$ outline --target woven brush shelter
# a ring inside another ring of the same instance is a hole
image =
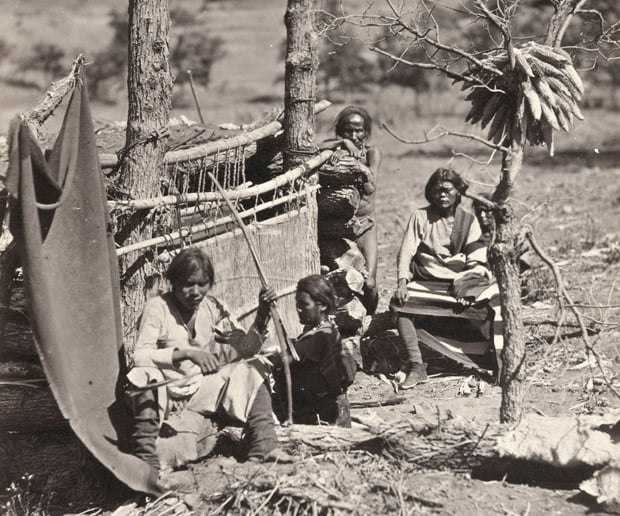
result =
[[[247,244],[225,202],[208,175],[213,174],[226,191],[226,196],[233,201],[253,237],[268,279],[283,298],[283,319],[292,336],[300,329],[293,301],[290,297],[298,280],[302,277],[319,271],[319,253],[317,245],[317,217],[316,194],[318,188],[309,177],[325,160],[328,152],[314,156],[305,165],[283,172],[281,159],[282,127],[274,111],[256,123],[229,129],[178,121],[171,125],[164,170],[160,171],[161,194],[155,198],[126,200],[127,196],[117,185],[119,159],[122,155],[122,125],[104,127],[97,131],[102,151],[100,158],[107,181],[110,214],[113,222],[120,217],[136,211],[145,211],[155,225],[152,237],[116,250],[119,256],[136,251],[144,251],[148,284],[155,290],[163,288],[160,279],[172,256],[182,248],[191,245],[202,246],[213,259],[217,279],[213,293],[227,302],[233,311],[243,316],[249,316],[255,307],[260,281]],[[330,105],[324,101],[317,104],[316,111],[321,112]]]
[[[282,169],[282,126],[275,111],[253,124],[226,129],[181,120],[170,123],[164,169],[159,171],[160,194],[152,198],[135,198],[120,189],[119,165],[123,152],[125,125],[120,123],[101,125],[96,130],[100,161],[103,170],[112,224],[124,215],[140,212],[154,223],[150,237],[117,250],[119,257],[131,252],[140,256],[147,279],[147,297],[168,287],[162,280],[164,272],[173,255],[186,246],[195,245],[204,248],[213,260],[216,276],[214,294],[228,303],[243,325],[249,326],[256,308],[260,280],[247,243],[229,208],[209,177],[215,176],[245,223],[268,280],[280,295],[280,312],[289,334],[294,337],[300,330],[293,295],[297,281],[305,275],[319,272],[320,262],[317,241],[317,186],[314,172],[330,155],[331,151],[316,154],[303,164],[287,172]],[[13,285],[6,324],[0,358],[1,370],[18,380],[1,386],[2,410],[6,417],[0,430],[7,440],[0,450],[0,463],[6,466],[0,474],[0,487],[36,469],[34,491],[58,493],[56,500],[71,499],[77,489],[81,495],[92,497],[98,487],[82,480],[84,469],[94,467],[60,412],[51,392],[44,382],[33,385],[44,377],[33,342],[27,319],[21,315],[26,308],[18,280]],[[317,113],[327,108],[329,101],[316,104]],[[45,464],[54,465],[50,470],[41,467],[42,456]],[[99,478],[106,476],[102,468],[97,467]]]

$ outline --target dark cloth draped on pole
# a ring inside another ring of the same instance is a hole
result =
[[[125,371],[120,311],[118,267],[106,204],[106,196],[83,74],[80,73],[66,111],[62,127],[49,158],[45,158],[28,126],[18,119],[12,122],[10,132],[10,161],[6,185],[12,197],[11,229],[20,250],[31,323],[38,353],[53,393],[63,414],[87,449],[120,480],[136,491],[157,493],[156,473],[146,463],[119,450],[120,428],[124,415],[117,393]]]

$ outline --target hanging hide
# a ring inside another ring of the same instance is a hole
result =
[[[10,161],[6,185],[12,197],[11,229],[19,245],[32,327],[38,353],[56,401],[76,434],[91,453],[123,482],[136,491],[157,493],[156,472],[139,459],[120,450],[122,432],[120,428],[126,418],[122,404],[118,402],[119,389],[125,372],[120,313],[118,267],[106,206],[106,199],[83,74],[80,74],[66,112],[62,127],[49,159],[45,158],[28,126],[20,120],[12,122],[10,136]]]

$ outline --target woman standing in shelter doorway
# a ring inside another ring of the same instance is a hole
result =
[[[335,121],[335,132],[336,138],[327,140],[320,145],[320,149],[333,149],[334,152],[329,161],[333,163],[352,161],[358,173],[356,179],[360,184],[360,202],[355,214],[355,241],[365,259],[368,273],[364,286],[363,304],[370,315],[376,311],[379,297],[376,277],[377,273],[378,245],[377,227],[375,213],[375,200],[377,184],[377,179],[382,157],[380,150],[375,146],[368,143],[372,134],[372,119],[367,110],[359,106],[348,106],[339,113]]]

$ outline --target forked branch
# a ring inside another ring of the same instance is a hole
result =
[[[606,384],[610,391],[620,398],[620,393],[614,386],[603,367],[601,356],[592,344],[584,319],[583,315],[567,290],[565,286],[559,269],[550,257],[543,250],[534,236],[530,228],[526,233],[526,237],[532,248],[546,265],[550,268],[554,277],[556,284],[557,298],[560,311],[559,316],[558,329],[564,320],[566,307],[572,312],[579,326],[581,334],[586,350],[587,357],[593,356],[597,366]]]
[[[390,127],[385,122],[381,125],[389,134],[402,143],[414,145],[419,145],[424,144],[449,136],[459,137],[476,141],[493,149],[501,152],[510,153],[510,149],[502,145],[495,143],[477,135],[469,133],[465,133],[457,131],[451,131],[441,126],[436,126],[427,133],[425,133],[424,139],[414,140],[408,140],[399,135]]]

